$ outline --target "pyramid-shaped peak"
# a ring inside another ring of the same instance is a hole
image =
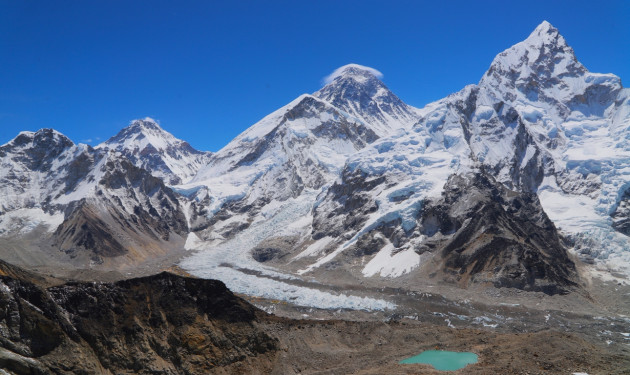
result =
[[[577,64],[573,49],[568,46],[564,38],[555,27],[545,20],[523,41],[516,44],[498,55],[493,62],[493,65],[516,66],[540,64],[555,64],[564,59],[568,59]]]
[[[129,128],[134,128],[139,130],[142,129],[163,130],[159,125],[157,121],[149,117],[145,117],[144,119],[137,119],[130,122]]]
[[[540,25],[537,26],[534,30],[524,42],[529,45],[536,45],[540,47],[544,45],[554,45],[563,48],[568,47],[564,38],[559,32],[557,28],[556,28],[547,21],[543,21]]]
[[[121,130],[120,132],[97,147],[102,148],[115,149],[120,151],[122,149],[133,149],[137,148],[142,149],[149,145],[157,149],[167,149],[169,145],[182,143],[183,141],[178,140],[170,133],[160,127],[156,120],[148,117],[131,121],[129,125]]]
[[[392,129],[398,129],[407,126],[417,120],[415,109],[405,104],[392,92],[386,86],[380,79],[383,75],[380,71],[369,67],[356,64],[348,64],[337,69],[325,79],[326,85],[321,89],[313,94],[313,96],[330,104],[353,117],[371,125],[376,133],[381,136],[391,133]]]
[[[380,79],[384,76],[381,72],[373,68],[357,64],[351,63],[338,68],[334,71],[324,79],[324,83],[327,84],[333,83],[337,78],[349,78],[362,81],[369,79]]]
[[[586,68],[576,59],[573,49],[567,44],[563,36],[548,21],[543,21],[525,40],[510,47],[496,56],[489,69],[481,80],[480,85],[489,84],[495,87],[508,81],[517,82],[530,82],[542,80],[550,81],[551,77],[576,76],[587,72]]]
[[[546,20],[543,20],[536,28],[533,33],[542,34],[549,33],[558,32],[558,30]]]
[[[112,139],[119,137],[137,137],[155,137],[167,139],[175,139],[173,135],[165,130],[159,125],[157,121],[149,117],[145,117],[144,119],[140,119],[132,120],[127,127],[123,128],[115,137],[112,137]]]

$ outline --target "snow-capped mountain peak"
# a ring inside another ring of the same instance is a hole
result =
[[[533,42],[536,40],[540,40],[546,44],[552,44],[556,43],[566,46],[566,42],[557,29],[546,20],[539,24],[525,41]]]
[[[146,118],[132,121],[129,126],[121,130],[118,134],[101,144],[97,148],[113,150],[121,153],[137,166],[145,169],[155,176],[161,178],[168,184],[178,184],[187,181],[195,175],[200,167],[207,163],[210,153],[196,150],[186,142],[178,139],[160,127],[156,121],[148,117]]]
[[[123,129],[116,135],[97,147],[101,148],[105,148],[115,149],[120,152],[123,149],[137,148],[141,150],[149,146],[159,150],[164,150],[178,141],[173,135],[165,131],[159,126],[155,120],[148,117],[132,121],[129,126]]]
[[[37,131],[38,132],[24,131],[20,132],[16,137],[5,145],[19,145],[31,142],[36,145],[44,143],[58,145],[62,147],[68,147],[73,145],[73,142],[67,137],[61,133],[53,129],[48,128],[44,128]]]
[[[491,65],[489,72],[495,69],[509,72],[511,69],[520,74],[527,73],[549,73],[557,75],[565,73],[582,73],[587,70],[576,59],[573,49],[568,46],[564,37],[560,34],[558,30],[546,21],[544,21],[530,34],[528,38],[497,55]],[[548,74],[543,78],[551,78]]]
[[[67,137],[61,133],[52,129],[44,128],[36,132],[24,131],[20,133],[12,140],[6,144],[0,147],[0,158],[8,157],[12,155],[19,155],[18,159],[30,168],[41,170],[45,170],[51,167],[59,157],[67,151],[75,146],[73,142]],[[4,174],[0,172],[0,177]]]
[[[418,120],[417,109],[407,105],[388,89],[386,85],[379,79],[383,76],[378,70],[356,64],[348,64],[337,69],[325,79],[326,85],[312,95],[329,103],[353,117],[371,126],[379,136],[390,134],[392,130],[408,127]]]
[[[380,79],[384,76],[381,72],[373,68],[357,64],[351,63],[338,68],[332,73],[324,79],[325,84],[329,84],[333,83],[337,79],[352,79],[358,82],[365,82],[368,80],[376,78],[376,79]]]
[[[586,100],[591,102],[588,106],[597,103],[604,108],[621,88],[620,78],[612,74],[590,73],[577,59],[573,50],[555,27],[544,21],[523,41],[514,45],[496,56],[489,68],[478,84],[488,95],[488,105],[493,102],[524,103],[537,103],[536,106],[544,106],[556,123],[563,121],[579,106]]]

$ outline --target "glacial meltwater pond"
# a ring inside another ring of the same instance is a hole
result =
[[[431,364],[436,370],[445,371],[454,371],[463,368],[467,365],[477,363],[479,357],[475,354],[470,352],[454,352],[448,351],[428,350],[430,351],[425,351],[420,354],[403,360],[398,363],[403,364]]]

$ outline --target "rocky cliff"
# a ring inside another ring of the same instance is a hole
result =
[[[268,367],[278,349],[278,342],[258,327],[257,320],[265,314],[234,295],[219,281],[194,279],[163,273],[154,276],[111,283],[71,283],[53,286],[50,281],[0,261],[0,368],[14,374],[186,374],[231,373],[258,373]]]

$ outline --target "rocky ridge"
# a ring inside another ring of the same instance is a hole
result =
[[[256,373],[269,366],[279,348],[278,341],[264,332],[256,323],[265,314],[235,296],[219,281],[186,278],[166,273],[148,277],[111,283],[73,283],[51,286],[41,282],[38,277],[1,262],[0,283],[0,368],[13,374],[84,374],[159,373],[170,374],[234,373],[252,368]]]

